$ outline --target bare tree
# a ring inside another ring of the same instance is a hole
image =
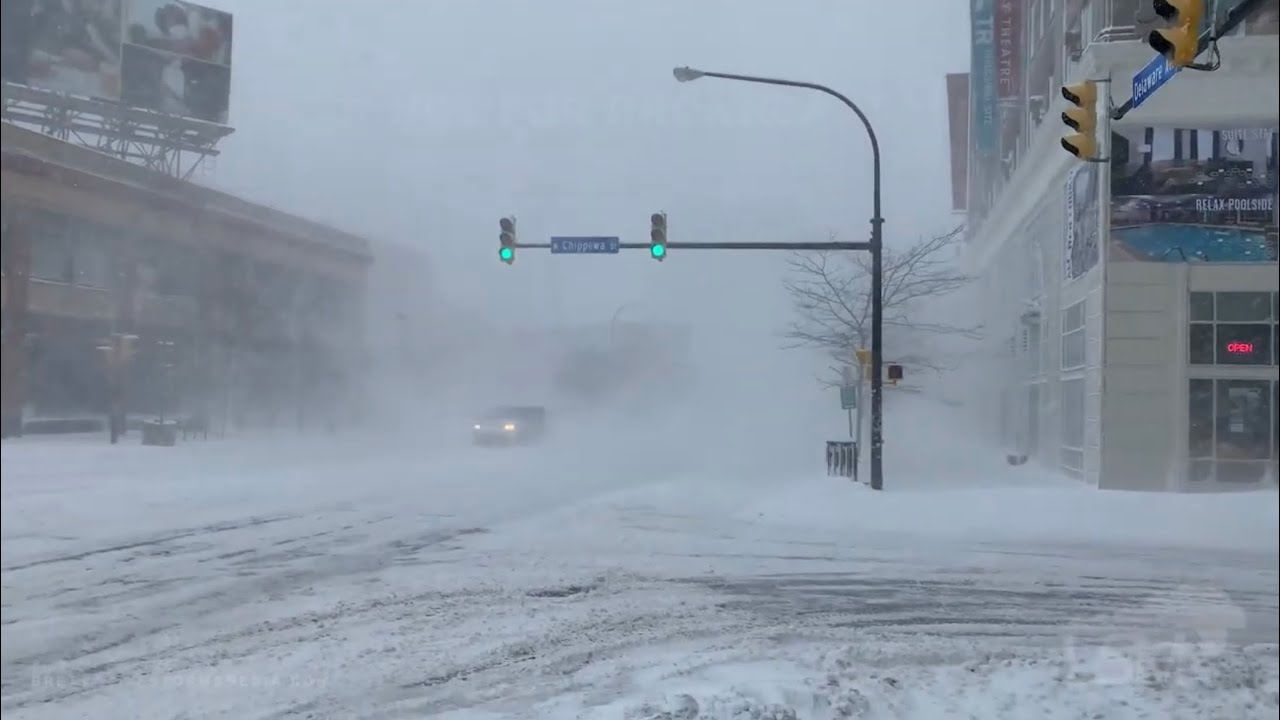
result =
[[[815,347],[825,349],[840,366],[851,363],[855,349],[871,347],[871,257],[865,252],[810,252],[793,254],[788,261],[792,275],[785,284],[797,316],[785,333],[791,347]],[[965,287],[972,279],[954,266],[954,250],[963,237],[963,225],[941,235],[922,239],[902,250],[883,249],[883,319],[886,360],[914,367],[940,371],[947,368],[938,358],[907,347],[922,343],[924,335],[945,335],[976,338],[979,327],[925,320],[921,314],[922,306]],[[831,368],[839,374],[839,366]]]

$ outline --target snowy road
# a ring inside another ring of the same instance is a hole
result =
[[[353,442],[279,448],[189,444],[159,463],[154,449],[65,445],[51,467],[49,441],[5,446],[3,477],[3,707],[6,718],[275,718],[592,717],[660,718],[683,710],[641,702],[654,686],[669,705],[698,701],[670,689],[704,671],[771,660],[800,663],[796,673],[826,679],[820,688],[799,679],[774,699],[734,696],[733,702],[794,707],[798,719],[836,717],[839,703],[872,703],[889,717],[935,717],[857,685],[844,668],[951,669],[982,658],[1031,664],[1057,681],[1084,672],[1111,692],[1149,693],[1190,708],[1184,695],[1109,676],[1139,666],[1165,642],[1197,642],[1193,662],[1212,669],[1229,662],[1232,688],[1188,688],[1196,702],[1240,702],[1231,717],[1276,717],[1277,557],[1273,544],[1242,548],[1239,536],[1202,548],[1053,535],[893,532],[875,526],[899,512],[887,505],[827,523],[814,506],[873,502],[868,495],[817,477],[783,484],[766,467],[718,478],[634,456],[600,453],[370,450]],[[1074,488],[1041,495],[997,495],[1014,515],[1038,503],[1071,514],[1070,502],[1096,503],[1100,494]],[[1274,511],[1230,520],[1238,536],[1274,532]],[[910,501],[912,517],[936,524],[926,494]],[[1144,651],[1121,668],[1097,652],[1127,653],[1136,646]],[[789,671],[774,665],[753,687],[782,683]],[[700,717],[734,717],[716,706],[715,692]],[[956,513],[959,495],[941,503]]]

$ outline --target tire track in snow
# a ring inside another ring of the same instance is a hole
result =
[[[262,517],[251,517],[245,520],[217,523],[193,528],[176,530],[162,535],[148,537],[134,541],[86,550],[79,552],[29,561],[0,568],[0,573],[11,573],[48,565],[77,561],[100,555],[146,548],[190,538],[206,536],[246,529],[297,519],[299,515],[275,515]]]
[[[186,620],[204,617],[265,600],[282,603],[298,592],[337,578],[376,572],[452,541],[486,531],[472,527],[443,527],[388,540],[382,540],[362,552],[300,558],[277,569],[269,569],[255,576],[224,575],[221,582],[208,583],[214,587],[166,601],[148,603],[143,614],[113,621],[105,629],[66,637],[37,654],[5,658],[3,677],[4,707],[10,709],[72,697],[114,685],[123,679],[151,674],[145,668],[175,662],[177,666],[165,668],[169,673],[198,665],[202,653],[220,661],[237,657],[225,649],[244,637],[256,640],[241,656],[260,651],[262,637],[284,635],[301,628],[313,628],[334,620],[395,605],[414,604],[414,598],[396,600],[377,597],[360,604],[340,603],[328,612],[308,612],[208,636],[196,643],[181,643],[177,635]],[[52,673],[66,676],[62,681],[36,683],[33,678]],[[139,646],[143,651],[103,659],[104,654]],[[21,697],[25,688],[35,697]],[[101,595],[79,601],[101,600]],[[363,534],[353,541],[365,540]]]

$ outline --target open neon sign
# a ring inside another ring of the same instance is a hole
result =
[[[1255,344],[1250,342],[1231,342],[1226,345],[1226,350],[1229,354],[1236,355],[1252,355],[1255,351]]]

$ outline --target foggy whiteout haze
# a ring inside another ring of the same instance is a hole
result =
[[[969,48],[992,3],[920,0],[203,0],[234,15],[234,33],[205,25],[208,49],[232,43],[229,135],[191,180],[358,236],[267,220],[209,191],[171,192],[175,181],[32,130],[5,126],[6,403],[19,425],[3,450],[3,717],[16,719],[433,720],[938,720],[942,718],[1276,718],[1278,674],[1275,363],[1162,367],[1188,323],[1158,316],[1172,292],[1143,296],[1151,316],[1106,324],[1107,302],[1070,272],[1076,160],[1059,151],[1037,99],[1071,54],[1054,46],[1014,104],[1023,166],[1006,165],[998,218],[968,242],[952,206],[947,73],[983,72]],[[850,350],[865,347],[869,300],[851,254],[671,249],[660,263],[643,250],[580,256],[518,246],[512,266],[499,261],[499,218],[515,215],[521,244],[576,234],[647,243],[651,213],[666,213],[669,241],[869,241],[873,150],[855,113],[821,92],[705,78],[679,84],[673,67],[825,84],[854,100],[876,129],[883,162],[885,363],[884,411],[883,489],[869,481],[870,416],[862,379],[824,388]],[[104,23],[103,4],[48,2],[23,54],[31,81],[130,86],[154,108],[165,80],[99,60],[77,45]],[[1236,294],[1225,283],[1191,292],[1193,333],[1244,324],[1232,345],[1250,358],[1276,342],[1276,289]],[[1103,449],[1120,450],[1113,479],[1212,461],[1270,472],[1243,492],[1121,492],[1102,484]],[[1070,12],[1100,14],[1124,3],[1001,0],[1005,21],[1063,39]],[[1152,360],[1105,384],[1104,343],[1111,327],[1165,335]],[[201,43],[142,48],[125,39],[119,55],[188,53],[154,66],[175,71]],[[1156,410],[1131,417],[1098,398],[1118,386]],[[184,14],[177,7],[124,13],[148,28]],[[191,109],[210,86],[183,71],[181,99]],[[372,267],[329,246],[369,238]],[[1101,415],[1142,442],[1104,444]],[[1109,266],[1097,215],[1092,282]],[[969,187],[992,181],[994,164],[970,162]],[[39,272],[13,272],[23,242]],[[1251,282],[1274,281],[1275,266],[1255,263]],[[1174,267],[1151,261],[1133,285]],[[63,416],[79,395],[91,417]]]
[[[552,258],[544,251],[521,251],[513,268],[495,261],[498,217],[516,214],[522,241],[543,241],[551,234],[613,234],[644,242],[650,212],[667,211],[673,240],[824,239],[829,229],[850,240],[865,240],[869,231],[871,152],[858,120],[835,100],[809,92],[709,81],[684,86],[673,81],[670,68],[680,65],[826,82],[858,101],[876,125],[884,155],[888,242],[942,230],[949,224],[944,73],[964,69],[967,59],[964,3],[935,0],[905,4],[853,2],[674,2],[344,1],[290,2],[248,0],[210,3],[236,14],[231,124],[237,127],[208,182],[250,198],[430,253],[434,266],[422,290],[453,307],[483,312],[494,322],[606,321],[621,301],[638,313],[676,312],[692,323],[735,327],[754,350],[770,352],[789,309],[780,285],[784,259],[777,254],[681,253],[659,265],[638,252],[603,258]]]

